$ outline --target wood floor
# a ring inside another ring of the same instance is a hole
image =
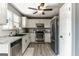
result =
[[[54,56],[55,55],[50,46],[50,44],[46,43],[38,43],[40,44],[36,43],[31,43],[27,49],[26,50],[23,56]]]

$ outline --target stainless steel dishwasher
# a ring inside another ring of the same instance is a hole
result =
[[[21,56],[22,54],[22,39],[18,39],[20,40],[16,40],[15,42],[11,43],[11,56]]]

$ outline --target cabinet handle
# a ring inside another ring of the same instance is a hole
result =
[[[27,40],[24,41],[27,42]]]
[[[62,34],[60,37],[61,38],[63,38]]]

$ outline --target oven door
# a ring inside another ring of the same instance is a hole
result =
[[[36,31],[36,38],[40,39],[44,39],[44,32],[42,31]]]

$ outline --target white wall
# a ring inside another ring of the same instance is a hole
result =
[[[44,23],[44,24],[46,28],[50,28],[50,23],[51,19],[28,19],[28,26],[26,27],[34,28],[32,27],[36,27],[36,23]]]
[[[8,4],[7,9],[8,9],[13,12],[19,16],[21,16],[20,12],[16,9],[10,4]]]

